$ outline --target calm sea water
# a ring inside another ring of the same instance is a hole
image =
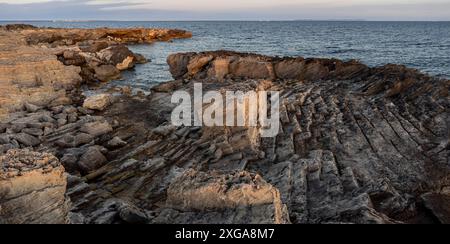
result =
[[[376,22],[298,21],[296,22],[27,22],[37,26],[89,28],[102,27],[152,27],[185,29],[193,32],[194,38],[185,40],[177,40],[172,43],[157,43],[150,45],[139,45],[130,47],[134,51],[140,53],[151,59],[151,63],[137,67],[134,71],[125,73],[123,80],[114,82],[121,85],[132,85],[133,87],[146,89],[157,82],[172,80],[165,60],[170,53],[197,51],[205,51],[223,49],[258,53],[269,55],[337,58],[345,60],[350,59],[357,59],[371,66],[383,65],[389,63],[403,64],[433,75],[450,78],[450,22]]]

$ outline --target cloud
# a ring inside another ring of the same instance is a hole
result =
[[[391,4],[386,0],[366,0],[362,1],[346,0],[341,1],[321,0],[232,0],[223,1],[187,0],[87,0],[0,0],[0,19],[7,20],[281,20],[304,19],[355,19],[378,20],[450,20],[450,3],[446,0],[434,0],[430,1],[416,0],[398,0]]]

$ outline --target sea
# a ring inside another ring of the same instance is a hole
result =
[[[128,85],[134,88],[146,90],[157,83],[172,80],[166,60],[170,54],[182,52],[222,50],[230,50],[256,53],[274,56],[290,56],[336,58],[344,60],[357,59],[372,67],[384,65],[389,63],[402,64],[428,74],[444,78],[450,78],[450,22],[380,22],[358,21],[206,21],[184,22],[168,22],[86,21],[82,22],[64,21],[24,21],[20,22],[42,27],[81,28],[87,28],[108,27],[113,28],[136,27],[161,28],[174,28],[187,30],[193,32],[193,38],[173,41],[168,43],[162,42],[146,45],[131,45],[130,49],[147,57],[151,62],[137,67],[133,70],[126,72],[121,80],[113,81],[113,85]],[[12,22],[0,22],[1,25]]]

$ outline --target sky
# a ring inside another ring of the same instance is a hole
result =
[[[377,21],[388,20],[411,21],[450,21],[450,0],[0,0],[0,20],[142,20],[273,20],[373,20]]]

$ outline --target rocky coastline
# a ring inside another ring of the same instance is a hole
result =
[[[146,61],[141,55],[132,53],[125,44],[166,41],[176,38],[188,38],[193,34],[180,30],[126,29],[45,29],[24,25],[0,26],[0,196],[0,223],[182,224],[211,223],[257,224],[352,223],[450,223],[450,187],[449,80],[434,78],[400,65],[389,65],[372,68],[357,61],[273,57],[227,51],[173,54],[167,60],[174,80],[153,87],[150,95],[133,95],[128,88],[117,88],[122,95],[99,94],[88,98],[81,96],[80,85],[109,81],[120,76],[120,72]],[[276,138],[260,138],[255,127],[175,127],[170,124],[171,111],[176,105],[171,103],[171,94],[179,89],[192,93],[195,82],[202,82],[204,90],[275,90],[281,93],[281,132]]]

